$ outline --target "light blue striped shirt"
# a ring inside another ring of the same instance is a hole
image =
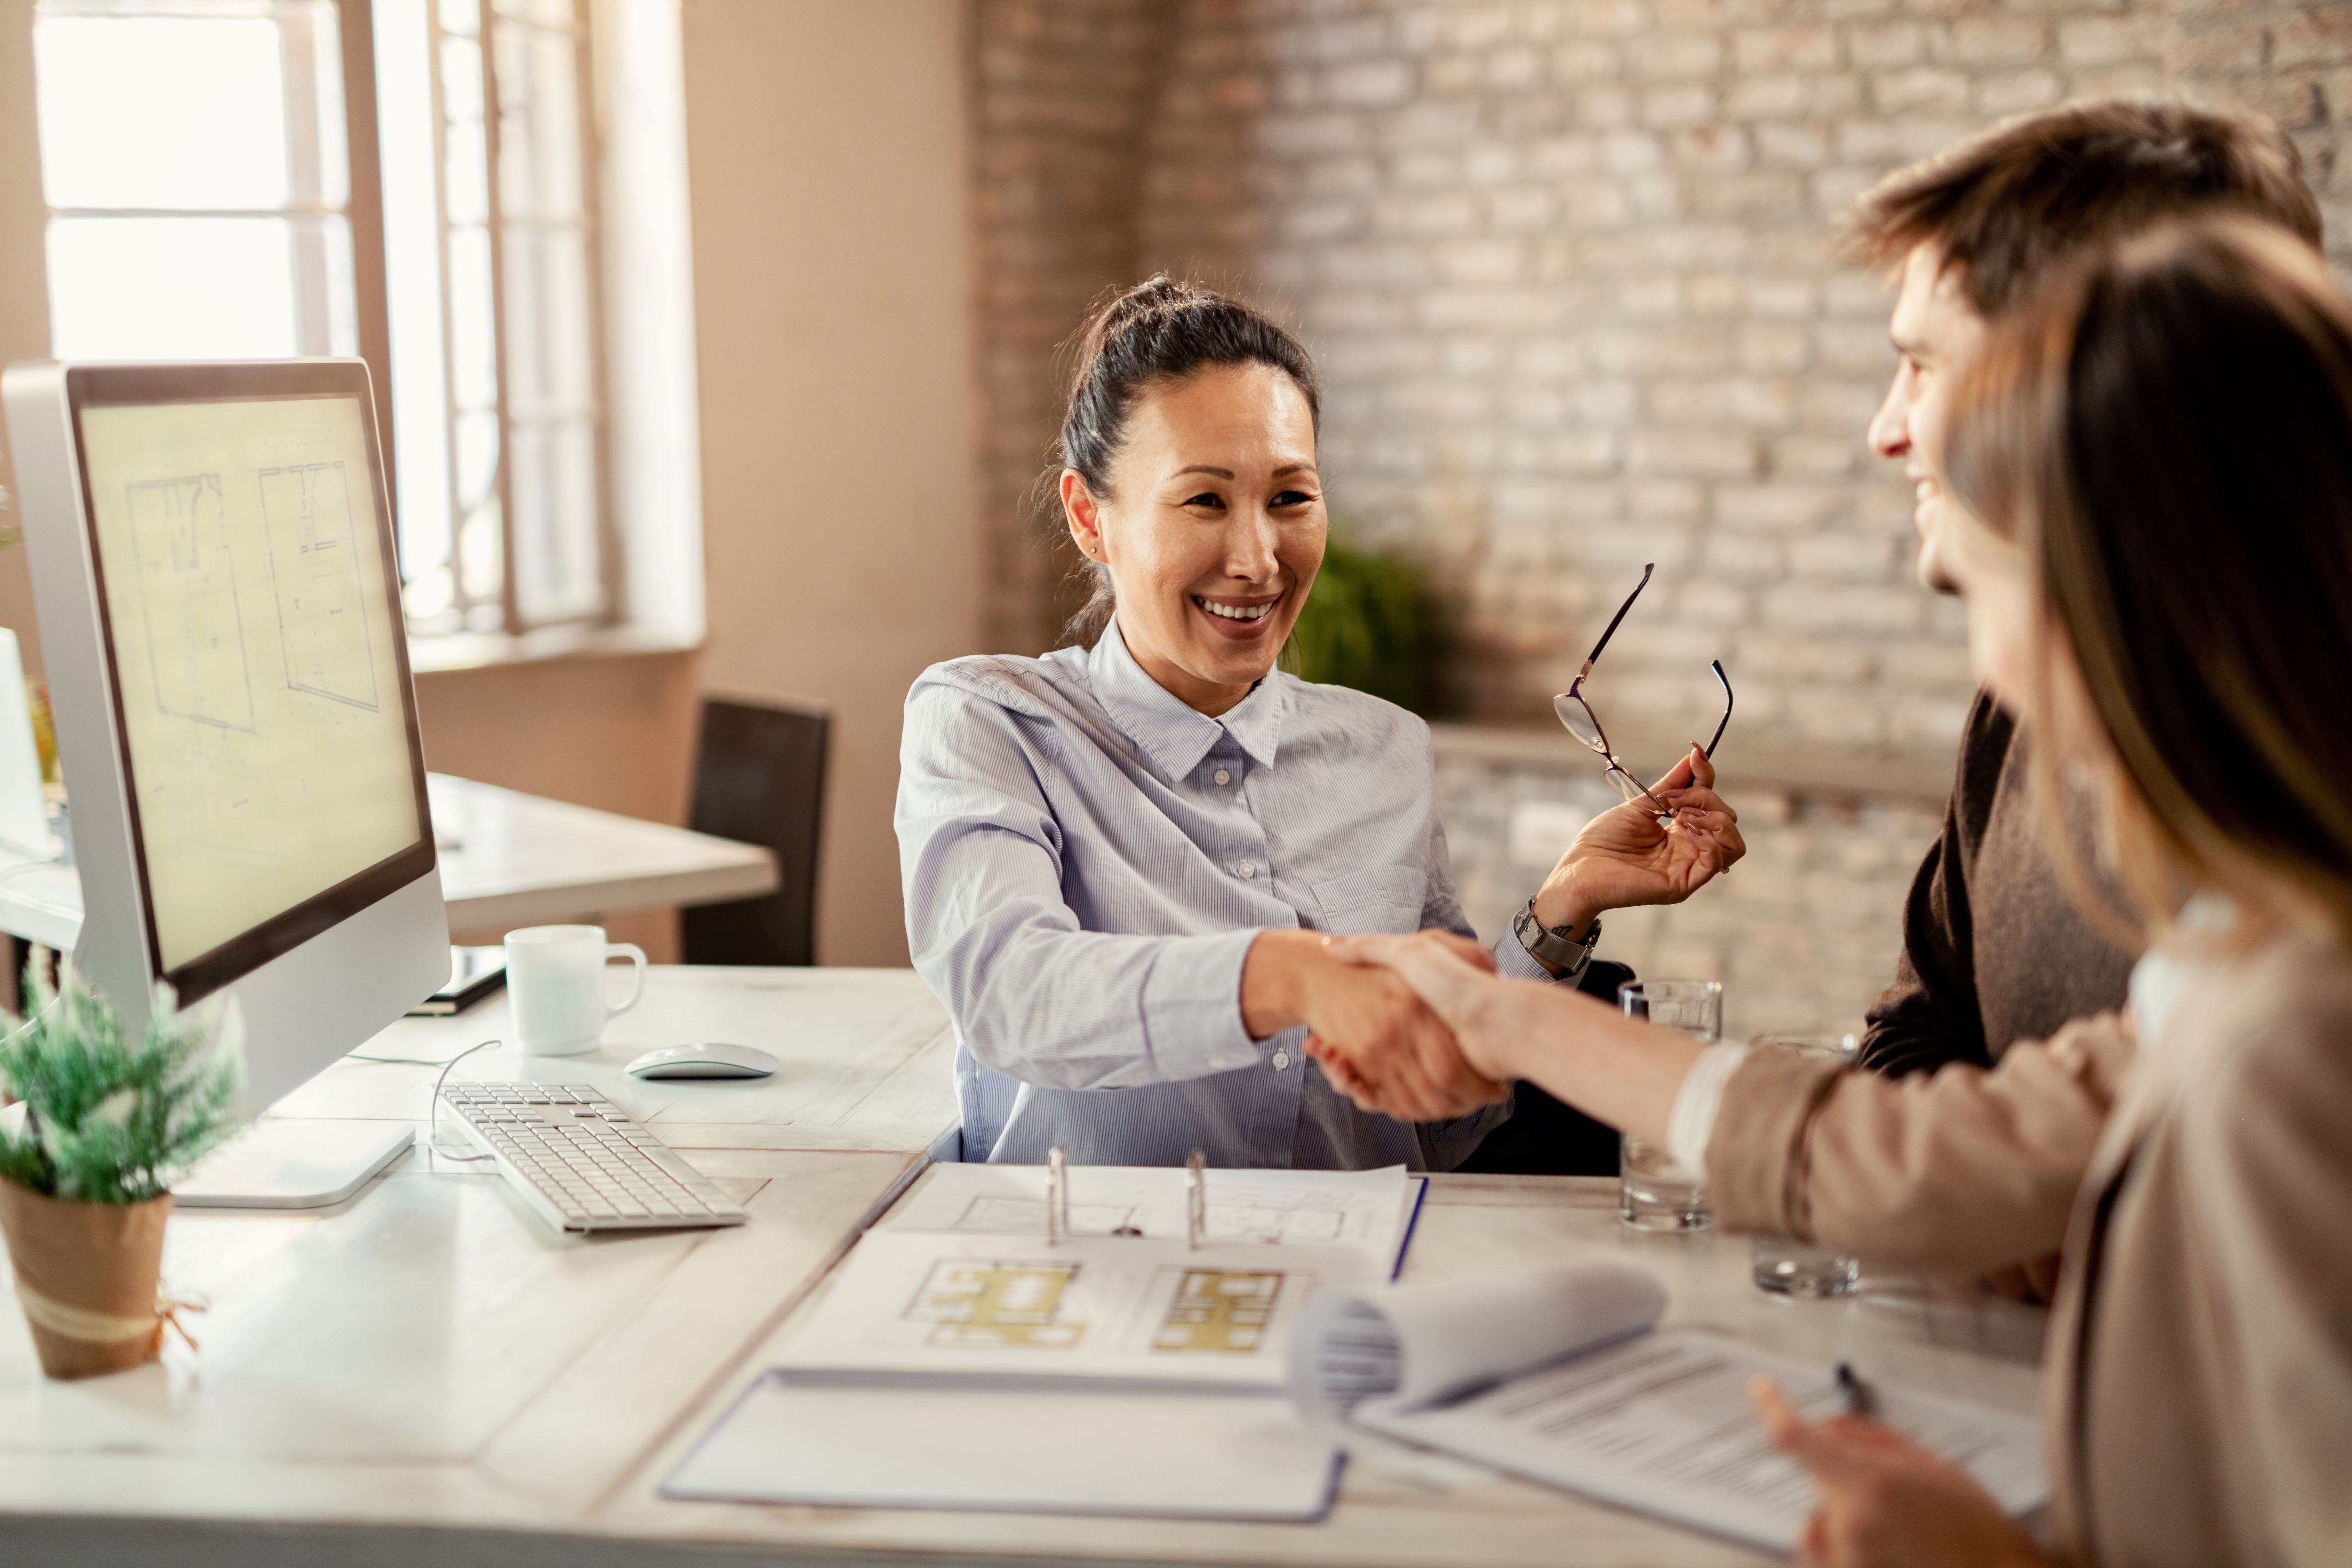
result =
[[[959,659],[927,669],[907,699],[896,816],[913,963],[954,1018],[964,1159],[1036,1163],[1058,1144],[1075,1163],[1173,1165],[1199,1148],[1215,1166],[1451,1169],[1509,1113],[1506,1105],[1451,1122],[1419,1127],[1357,1110],[1302,1052],[1303,1029],[1253,1042],[1241,1019],[1240,978],[1249,944],[1263,929],[1407,932],[1433,925],[1467,934],[1434,807],[1431,741],[1423,721],[1374,697],[1274,673],[1222,719],[1201,715],[1152,680],[1129,655],[1114,620],[1092,649]],[[1547,977],[1507,931],[1496,951],[1506,973]]]

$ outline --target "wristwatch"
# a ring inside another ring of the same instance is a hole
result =
[[[1514,934],[1529,954],[1567,980],[1581,973],[1590,961],[1601,933],[1601,921],[1596,917],[1580,942],[1568,940],[1573,926],[1546,927],[1536,913],[1533,897],[1514,917],[1512,924]]]

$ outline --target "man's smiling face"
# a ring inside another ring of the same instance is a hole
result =
[[[1868,428],[1871,446],[1883,457],[1902,461],[1916,498],[1914,521],[1922,538],[1916,570],[1922,584],[1942,594],[1958,591],[1951,572],[1942,559],[1937,531],[1937,483],[1922,451],[1922,442],[1933,444],[1941,428],[1951,390],[1986,337],[1986,322],[1966,299],[1959,269],[1944,266],[1939,249],[1924,241],[1907,256],[1889,331],[1900,361],[1891,387]]]

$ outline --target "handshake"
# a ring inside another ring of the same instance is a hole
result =
[[[1455,1118],[1506,1099],[1512,1077],[1499,1037],[1511,984],[1496,977],[1491,955],[1470,940],[1439,930],[1411,936],[1380,935],[1334,938],[1309,932],[1268,932],[1258,941],[1270,963],[1264,1012],[1251,1008],[1249,975],[1244,976],[1244,1017],[1255,1036],[1304,1023],[1310,1031],[1306,1047],[1336,1086],[1366,1110],[1417,1122]]]
[[[1467,938],[1428,928],[1412,935],[1327,936],[1307,931],[1265,931],[1253,945],[1241,983],[1244,1024],[1256,1039],[1304,1024],[1310,1031],[1307,1047],[1334,1084],[1365,1110],[1416,1121],[1453,1119],[1504,1100],[1531,1047],[1570,1023],[1579,1027],[1611,1011],[1590,998],[1556,996],[1558,988],[1498,977],[1490,953]],[[1588,825],[1536,895],[1537,914],[1549,925],[1581,928],[1611,908],[1679,902],[1745,855],[1736,812],[1714,792],[1715,773],[1702,749],[1696,745],[1644,798],[1603,813]],[[1674,808],[1667,818],[1649,809],[1652,799]]]

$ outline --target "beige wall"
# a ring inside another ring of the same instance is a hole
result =
[[[937,0],[687,0],[684,12],[709,592],[708,655],[593,658],[425,676],[418,683],[428,762],[436,769],[656,820],[683,820],[699,690],[820,700],[836,714],[818,954],[827,963],[903,963],[905,952],[891,826],[899,703],[921,667],[979,647],[965,221],[961,7]],[[27,0],[0,0],[0,360],[45,356],[47,332]],[[0,624],[17,628],[38,658],[22,551],[0,552]],[[638,914],[611,923],[660,957],[676,952],[669,917]]]
[[[688,0],[684,16],[708,584],[707,686],[748,695],[817,699],[835,712],[818,950],[825,963],[902,963],[905,948],[891,817],[900,707],[907,687],[927,663],[981,648],[973,464],[961,6],[936,0]]]
[[[47,300],[42,247],[45,218],[36,133],[30,23],[34,0],[0,0],[0,366],[20,359],[46,357],[48,352]],[[19,632],[28,669],[37,677],[40,653],[32,613],[29,578],[22,549],[0,550],[0,624]],[[0,421],[0,486],[14,493],[15,484],[4,424]],[[14,509],[0,512],[0,521],[14,530],[19,521]]]

